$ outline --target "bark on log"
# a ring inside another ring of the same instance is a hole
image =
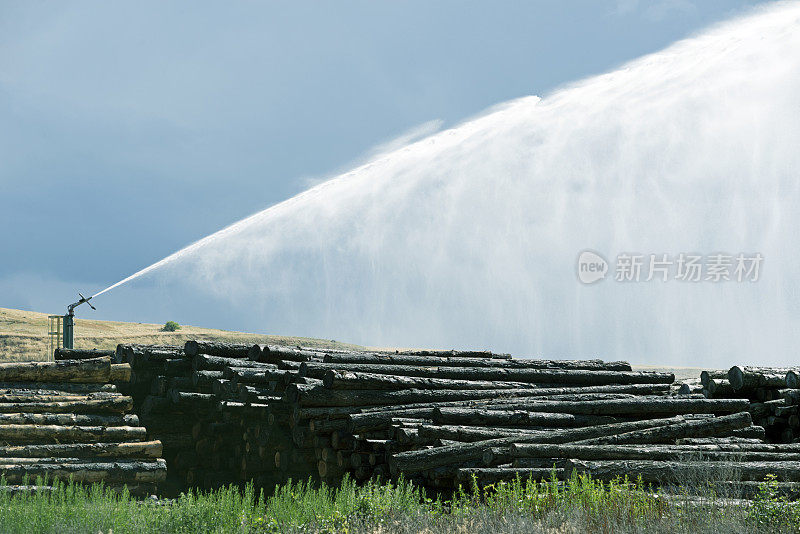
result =
[[[634,399],[597,400],[592,402],[539,401],[534,398],[517,399],[509,403],[505,409],[522,409],[535,412],[555,412],[590,415],[620,415],[631,414],[662,415],[725,413],[733,413],[747,410],[750,402],[745,399],[723,399],[651,397],[642,397]],[[493,410],[494,404],[486,407]]]
[[[418,367],[398,365],[354,364],[339,364],[304,362],[300,368],[301,375],[316,378],[324,378],[325,373],[329,370],[356,371],[381,374],[435,378],[467,380],[510,381],[543,384],[563,384],[592,386],[597,385],[626,384],[671,384],[674,380],[674,374],[644,371],[600,371],[545,369],[519,369],[464,367]]]
[[[585,370],[631,371],[631,366],[626,362],[604,362],[600,360],[543,360],[475,358],[424,356],[393,354],[369,353],[348,353],[346,354],[326,354],[323,358],[323,363],[351,364],[406,365],[432,367],[488,367],[530,369],[562,369]]]
[[[417,443],[431,443],[436,440],[443,440],[456,441],[465,443],[483,441],[503,437],[510,437],[528,435],[542,435],[551,430],[542,428],[534,429],[504,427],[500,428],[481,426],[457,425],[431,425],[423,424],[416,428],[403,428],[395,430],[398,437],[402,442],[415,443],[414,436],[418,438]]]
[[[513,426],[528,427],[532,426],[547,427],[576,427],[615,423],[618,419],[608,416],[586,415],[578,415],[563,413],[541,413],[518,410],[491,410],[476,408],[436,408],[433,413],[433,421],[438,424],[461,424],[481,426]]]
[[[576,441],[579,444],[643,444],[674,443],[676,439],[692,437],[717,437],[729,435],[734,430],[751,426],[752,419],[748,411],[709,419],[690,420],[664,427],[636,430],[627,433]]]
[[[139,426],[139,420],[138,416],[132,414],[122,415],[101,415],[87,414],[59,413],[54,414],[30,413],[0,413],[0,426],[12,424],[15,425],[43,425],[80,426]]]
[[[722,370],[703,370],[700,374],[700,383],[706,388],[710,379],[727,379],[728,375],[728,371]]]
[[[8,424],[0,426],[0,443],[16,444],[29,443],[76,443],[101,442],[146,441],[146,431],[145,427],[116,426],[112,427],[94,426],[31,425],[25,424]]]
[[[391,456],[389,463],[393,476],[402,473],[410,474],[447,465],[454,465],[467,460],[481,460],[484,451],[488,448],[498,446],[507,446],[513,443],[564,443],[630,432],[635,430],[674,424],[684,422],[683,418],[674,417],[670,418],[637,421],[566,430],[551,430],[517,436],[505,437],[457,445],[438,447],[433,449],[402,452]]]
[[[192,358],[192,369],[196,371],[222,371],[227,367],[238,367],[260,369],[277,369],[274,365],[251,361],[244,359],[243,360],[218,356],[200,354]]]
[[[210,341],[191,340],[186,342],[184,349],[186,355],[193,358],[199,354],[246,360],[251,346],[246,344],[239,344]]]
[[[6,394],[9,390],[42,391],[52,392],[55,394],[75,394],[84,395],[92,393],[118,393],[117,385],[111,384],[79,383],[66,383],[30,382],[0,382],[0,389]]]
[[[56,444],[12,445],[0,446],[0,463],[3,457],[34,458],[68,457],[91,458],[159,458],[162,454],[162,442],[156,441],[122,442],[96,443]]]
[[[445,389],[439,390],[417,389],[391,390],[334,390],[322,387],[299,384],[290,384],[286,389],[287,400],[296,403],[301,407],[345,407],[349,409],[360,406],[371,406],[405,404],[414,404],[455,401],[485,400],[489,403],[529,404],[534,405],[544,401],[539,401],[534,397],[536,389],[473,390]],[[709,402],[705,399],[685,399],[666,399],[671,401],[690,402]],[[543,410],[530,409],[530,411],[560,411],[555,409]],[[716,401],[721,403],[727,401]]]
[[[54,350],[54,360],[78,360],[91,359],[101,357],[114,357],[116,351],[112,350],[102,350],[94,349],[90,350],[84,349],[68,349],[59,347]]]
[[[114,382],[122,382],[126,383],[131,381],[132,372],[130,364],[125,363],[120,364],[111,364],[109,376],[109,381]]]
[[[0,381],[53,382],[104,383],[110,382],[111,366],[111,357],[105,357],[87,360],[66,360],[51,362],[0,363]]]
[[[321,358],[322,354],[309,350],[297,349],[289,347],[285,347],[274,345],[268,345],[262,349],[260,361],[275,364],[279,362],[305,362],[310,361],[315,358]]]
[[[52,464],[44,463],[36,464],[18,465],[10,464],[5,466],[0,458],[0,472],[7,482],[18,483],[22,481],[23,477],[35,478],[39,476],[51,479],[67,480],[71,478],[74,482],[89,483],[103,482],[108,483],[124,483],[128,482],[141,483],[159,483],[166,479],[166,464],[164,460],[147,461],[139,460],[104,462],[90,462],[71,464]]]
[[[350,371],[343,371],[329,370],[323,378],[323,385],[327,388],[341,390],[398,390],[415,388],[432,389],[490,390],[509,389],[527,389],[535,386],[522,382],[484,381],[458,380],[388,375]]]
[[[129,411],[133,408],[132,398],[123,396],[110,398],[93,399],[78,401],[50,402],[34,402],[0,403],[0,413],[82,413],[105,414],[124,413]]]
[[[796,482],[800,481],[800,462],[704,462],[700,461],[680,462],[636,460],[610,460],[598,461],[570,460],[565,468],[565,475],[570,476],[573,470],[588,474],[597,479],[606,480],[627,476],[632,480],[637,480],[640,475],[643,483],[670,484],[678,484],[685,485],[689,482],[695,480],[699,483],[705,483],[709,479],[722,479],[733,476],[736,480],[753,481],[763,481],[767,475],[775,475],[779,481],[787,481]]]
[[[771,388],[786,388],[786,375],[792,369],[784,368],[770,368],[746,367],[732,366],[728,373],[728,379],[734,390],[751,389],[764,387]]]

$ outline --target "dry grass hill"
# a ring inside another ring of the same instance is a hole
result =
[[[358,346],[329,340],[236,332],[187,326],[182,326],[178,332],[166,332],[162,330],[163,325],[92,320],[77,318],[75,329],[75,347],[89,349],[113,349],[120,343],[163,344],[179,345],[190,339],[211,339],[230,342],[251,343],[271,343],[285,345],[296,345],[339,348],[359,348]],[[48,314],[11,309],[0,308],[0,361],[45,360],[48,352]]]

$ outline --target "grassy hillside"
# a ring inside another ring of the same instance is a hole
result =
[[[246,333],[185,326],[176,332],[165,332],[161,330],[163,325],[75,319],[75,348],[96,349],[113,349],[120,343],[165,344],[181,345],[188,339],[201,339],[245,343],[267,343],[337,348],[359,348],[354,345],[319,339]],[[10,309],[0,308],[0,361],[45,360],[48,346],[48,314]]]

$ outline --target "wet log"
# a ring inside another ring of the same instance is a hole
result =
[[[504,409],[522,409],[535,412],[556,412],[589,415],[628,415],[637,414],[652,415],[656,414],[663,415],[726,413],[733,413],[747,410],[750,402],[745,399],[717,399],[669,397],[641,397],[632,399],[621,399],[599,400],[588,402],[541,401],[534,398],[520,398],[508,403]],[[486,408],[493,409],[492,405]]]
[[[189,340],[184,346],[184,351],[187,356],[193,358],[199,354],[237,359],[247,359],[251,345],[245,344],[239,344],[211,341]]]
[[[0,425],[0,442],[15,444],[28,443],[72,443],[142,441],[146,441],[146,429],[142,427],[120,426],[109,427],[97,426],[28,425],[21,424]]]
[[[560,369],[583,370],[631,371],[631,366],[626,362],[604,362],[600,360],[544,360],[479,358],[424,356],[397,354],[367,353],[346,353],[344,354],[326,354],[323,359],[323,363],[350,364],[406,365],[429,367],[488,367],[530,369]]]
[[[115,350],[103,350],[93,349],[89,350],[85,349],[68,349],[59,347],[54,350],[54,360],[78,360],[91,359],[101,357],[115,357]]]
[[[0,413],[0,426],[12,424],[15,425],[50,425],[73,426],[139,426],[139,420],[138,416],[132,414],[122,415],[104,415],[84,414],[62,413]]]
[[[52,392],[52,394],[71,394],[86,395],[92,393],[118,393],[117,385],[111,384],[87,383],[69,383],[63,382],[59,383],[37,382],[0,382],[0,390],[7,394],[9,390],[20,391],[35,391]]]
[[[246,360],[242,360],[217,356],[213,356],[204,354],[200,354],[192,358],[192,368],[196,371],[223,371],[227,367],[249,368],[258,369],[277,369],[274,365]]]
[[[335,390],[317,386],[301,384],[290,384],[286,389],[287,399],[301,406],[345,407],[401,404],[418,402],[455,401],[477,399],[488,399],[503,395],[512,395],[516,392],[526,390],[461,390],[457,389],[445,390],[412,389],[396,390]]]
[[[432,425],[424,424],[414,428],[400,428],[395,431],[399,440],[406,443],[431,443],[437,440],[445,440],[469,443],[504,437],[510,437],[526,435],[534,435],[541,436],[550,429],[536,428],[538,429],[519,428],[458,425]],[[414,436],[418,437],[415,441]]]
[[[105,383],[110,382],[111,370],[111,357],[106,357],[87,360],[66,360],[51,362],[40,362],[0,363],[0,381],[51,382]]]
[[[325,373],[330,370],[351,371],[392,375],[464,380],[511,381],[541,384],[564,384],[592,386],[618,384],[671,384],[674,380],[674,374],[644,371],[597,371],[550,369],[520,369],[464,367],[420,367],[397,365],[355,364],[340,364],[305,362],[300,367],[301,375],[316,378],[324,378]]]
[[[124,413],[129,411],[133,408],[132,398],[123,396],[119,397],[81,400],[82,401],[34,402],[0,403],[0,413],[82,413],[105,414]]]
[[[223,378],[223,371],[219,370],[212,371],[193,371],[191,375],[191,379],[193,386],[197,387],[200,386],[204,386],[211,387],[213,379],[218,379]]]
[[[97,462],[88,461],[84,463],[56,464],[45,463],[21,465],[3,464],[0,458],[0,473],[4,476],[6,481],[12,483],[19,483],[27,476],[28,478],[45,477],[50,480],[56,479],[67,480],[71,478],[74,482],[87,483],[125,483],[129,482],[140,483],[159,483],[166,479],[166,464],[164,460],[147,461],[141,460],[125,460]]]
[[[707,385],[708,392],[712,398],[723,398],[727,397],[730,398],[736,395],[736,391],[731,384],[726,378],[713,378],[708,380]]]
[[[323,378],[323,385],[327,388],[341,390],[397,390],[417,388],[428,389],[492,390],[509,389],[518,389],[534,387],[529,384],[518,382],[456,380],[419,377],[411,377],[349,371],[343,371],[329,370]]]
[[[433,413],[433,420],[438,424],[461,424],[481,426],[512,426],[529,427],[533,426],[546,427],[576,427],[615,423],[618,419],[608,416],[586,415],[577,415],[565,413],[541,413],[518,410],[491,410],[476,408],[436,408]]]
[[[67,444],[52,444],[12,445],[0,446],[0,463],[4,457],[50,458],[55,457],[104,458],[159,458],[162,454],[162,446],[160,441],[139,441],[134,442],[85,443]]]
[[[211,394],[188,392],[176,390],[170,390],[169,395],[172,405],[179,410],[209,410],[214,407],[214,396]]]
[[[719,437],[729,435],[731,431],[751,426],[752,418],[747,411],[708,419],[689,420],[664,427],[643,429],[633,431],[626,433],[587,439],[575,442],[581,444],[643,444],[674,443],[676,439],[687,438]]]
[[[787,481],[796,482],[800,481],[800,462],[789,461],[785,462],[723,462],[684,461],[680,462],[636,460],[602,460],[598,461],[568,460],[564,475],[570,476],[573,470],[591,475],[593,478],[606,481],[619,477],[627,477],[632,480],[637,480],[640,476],[643,483],[686,485],[690,481],[695,480],[699,483],[704,483],[709,479],[723,480],[727,477],[733,476],[742,481],[763,481],[767,475],[775,475],[779,481]]]
[[[731,385],[736,391],[745,389],[766,388],[786,388],[786,375],[792,369],[784,368],[773,368],[745,367],[733,366],[728,373],[728,379]]]
[[[312,350],[278,346],[276,345],[267,345],[262,350],[259,361],[276,364],[280,362],[306,362],[315,359],[321,359],[322,354]]]
[[[628,422],[565,430],[551,430],[492,439],[470,443],[403,452],[392,455],[389,461],[392,474],[397,475],[402,473],[410,474],[448,465],[455,465],[468,460],[480,461],[486,449],[498,446],[508,446],[514,443],[567,443],[587,439],[625,433],[640,429],[670,425],[683,422],[683,417],[668,418]]]
[[[728,371],[724,370],[703,370],[700,374],[700,381],[703,386],[706,387],[711,379],[727,379],[728,375]]]
[[[131,382],[132,371],[130,365],[126,363],[122,364],[111,364],[111,367],[109,375],[109,381],[114,382]]]

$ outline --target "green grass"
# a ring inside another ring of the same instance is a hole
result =
[[[207,493],[187,493],[172,501],[136,500],[125,494],[115,494],[99,485],[89,487],[56,483],[49,492],[18,493],[0,492],[0,533],[168,533],[217,532],[221,533],[358,532],[404,533],[419,532],[467,532],[471,534],[511,532],[692,532],[800,532],[800,504],[779,499],[770,480],[762,484],[762,492],[750,506],[727,505],[712,496],[688,506],[654,493],[649,489],[619,480],[606,484],[579,475],[562,484],[555,481],[522,481],[460,490],[448,500],[428,498],[423,490],[407,482],[357,485],[346,479],[338,489],[301,482],[280,486],[271,497],[256,496],[249,487],[242,491],[234,486]]]

